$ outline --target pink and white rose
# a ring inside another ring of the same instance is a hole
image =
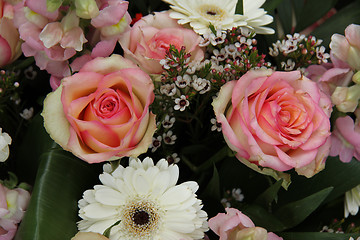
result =
[[[294,168],[299,174],[310,177],[324,168],[325,161],[329,151],[330,145],[329,137],[330,133],[330,124],[331,102],[328,96],[321,91],[316,83],[305,77],[299,71],[287,72],[275,72],[271,70],[250,70],[238,80],[229,82],[221,88],[218,98],[214,100],[213,105],[217,121],[222,124],[223,135],[230,148],[236,152],[236,157],[242,162],[273,169],[277,171],[286,171]]]
[[[204,56],[204,52],[198,45],[201,39],[193,30],[184,28],[177,23],[177,21],[169,17],[169,11],[165,11],[163,12],[157,12],[153,14],[150,14],[137,21],[131,29],[125,33],[119,41],[124,51],[124,56],[127,58],[132,60],[140,66],[145,72],[153,74],[159,74],[163,72],[160,60],[165,58],[166,51],[169,49],[170,45],[174,45],[179,51],[182,46],[185,46],[187,52],[191,53],[190,61],[198,60],[198,61],[202,60]]]
[[[11,63],[18,58],[21,54],[21,41],[19,37],[19,33],[14,25],[13,20],[14,11],[13,6],[4,0],[0,0],[0,67]]]
[[[210,229],[216,233],[220,238],[220,240],[282,240],[282,238],[271,232],[267,232],[267,230],[263,228],[255,226],[251,219],[240,211],[236,209],[232,208],[226,208],[226,213],[219,213],[214,217],[209,220],[209,225]]]
[[[155,117],[149,110],[149,105],[154,101],[153,84],[151,78],[133,63],[119,55],[114,55],[106,58],[98,57],[85,64],[78,73],[63,79],[59,88],[54,92],[49,94],[45,100],[43,114],[45,127],[55,141],[66,150],[70,151],[78,157],[90,163],[102,162],[125,156],[137,156],[142,153],[146,152],[152,141],[152,137],[156,128]]]

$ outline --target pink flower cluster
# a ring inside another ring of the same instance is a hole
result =
[[[360,25],[352,24],[345,29],[345,36],[338,34],[332,36],[330,45],[331,51],[331,64],[319,65],[314,65],[307,68],[308,76],[319,83],[322,88],[331,98],[333,105],[336,105],[337,109],[342,112],[355,112],[355,122],[350,116],[340,117],[336,119],[334,129],[331,136],[332,142],[330,155],[335,156],[339,155],[341,161],[346,162],[350,162],[353,157],[360,160],[360,110],[358,104],[360,97],[360,84],[359,73],[355,74],[360,68]]]
[[[24,42],[21,47],[24,54],[27,57],[33,56],[40,69],[45,70],[52,75],[51,83],[54,90],[59,84],[59,82],[63,77],[70,76],[72,72],[79,70],[84,63],[93,58],[100,56],[109,56],[113,51],[117,42],[123,31],[129,28],[131,18],[127,11],[128,5],[128,1],[118,0],[99,0],[71,1],[71,5],[64,5],[48,9],[54,6],[47,6],[47,0],[24,0],[15,7],[14,24],[19,29],[20,37]],[[81,57],[73,61],[78,51]],[[83,24],[85,19],[91,20],[89,24]],[[69,62],[72,62],[71,69],[69,67]],[[84,32],[89,32],[86,36]]]
[[[22,219],[30,198],[30,193],[23,189],[18,188],[11,190],[0,184],[0,240],[11,240],[15,235],[17,229],[17,225]]]

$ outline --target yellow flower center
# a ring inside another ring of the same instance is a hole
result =
[[[204,4],[199,6],[198,11],[202,16],[209,20],[217,21],[221,21],[222,20],[225,18],[226,12],[222,9],[214,5]]]

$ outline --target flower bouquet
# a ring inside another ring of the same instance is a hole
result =
[[[128,0],[0,0],[0,151],[0,239],[33,240],[98,240],[143,239],[180,240],[191,239],[249,240],[360,239],[360,219],[356,216],[360,205],[360,20],[360,1],[222,0]]]

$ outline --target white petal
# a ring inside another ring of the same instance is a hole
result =
[[[105,206],[99,203],[92,203],[83,208],[84,214],[87,217],[93,219],[103,219],[111,217],[114,217],[117,213],[117,211],[115,207]]]
[[[160,200],[160,204],[167,207],[168,206],[174,205],[178,205],[183,202],[184,202],[193,195],[190,189],[187,187],[183,185],[184,186],[177,185],[179,186],[175,186],[167,190],[163,195]]]
[[[119,206],[125,204],[125,200],[126,200],[125,196],[119,192],[113,189],[109,188],[105,188],[97,191],[95,191],[95,199],[100,203],[111,206]]]

